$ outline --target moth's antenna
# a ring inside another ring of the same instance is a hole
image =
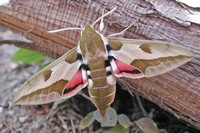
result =
[[[63,28],[61,29],[48,31],[48,33],[54,33],[62,31],[71,30],[81,30],[84,28],[74,27],[70,27],[68,28]],[[114,8],[110,11],[103,15],[95,21],[92,25],[93,27],[98,21],[102,20],[103,21],[103,18],[107,16],[113,12],[118,8],[116,7]],[[102,23],[100,27],[100,30],[104,29],[103,28],[103,23]]]
[[[117,33],[112,34],[107,37],[110,37],[119,35],[123,35],[130,27],[132,27],[135,22],[132,23],[126,28],[122,31]]]
[[[120,32],[109,35],[107,36],[110,37],[117,36],[118,35],[122,35],[131,27],[138,21],[139,17],[126,28],[122,31]]]
[[[110,11],[103,15],[95,21],[92,25],[93,26],[99,21],[103,18],[107,16],[113,12],[118,8],[116,7],[114,8]]]
[[[64,28],[56,30],[48,31],[48,33],[54,33],[62,31],[71,30],[82,30],[82,28],[74,27],[70,27],[68,28]]]

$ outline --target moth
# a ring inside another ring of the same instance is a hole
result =
[[[116,91],[116,78],[125,77],[135,79],[145,77],[151,77],[163,74],[176,68],[191,60],[194,56],[190,51],[183,47],[178,45],[166,42],[158,41],[143,40],[119,38],[106,37],[94,29],[91,25],[87,24],[82,31],[80,40],[77,46],[37,73],[23,84],[16,92],[14,98],[14,103],[20,105],[31,105],[48,103],[71,97],[87,86],[90,98],[102,116],[103,116],[108,108],[114,100]]]

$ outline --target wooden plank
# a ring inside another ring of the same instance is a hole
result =
[[[162,108],[174,114],[176,117],[181,119],[200,129],[200,52],[199,41],[200,43],[199,31],[200,29],[198,17],[200,17],[200,10],[181,5],[175,1],[161,0],[136,0],[133,2],[132,0],[122,1],[114,0],[106,1],[106,0],[91,2],[93,1],[66,1],[62,0],[58,1],[51,0],[47,1],[16,0],[15,0],[11,0],[11,8],[5,7],[0,7],[0,25],[11,29],[25,36],[33,41],[35,43],[29,48],[49,56],[54,57],[60,56],[73,47],[77,45],[80,37],[80,31],[66,31],[54,34],[50,34],[45,31],[69,27],[81,27],[81,25],[90,24],[100,17],[104,8],[105,12],[110,10],[117,6],[117,10],[112,14],[104,19],[105,25],[104,34],[107,35],[118,32],[133,23],[133,26],[125,33],[124,37],[128,38],[132,38],[156,40],[164,40],[170,42],[177,43],[186,47],[195,53],[195,59],[175,70],[163,75],[152,78],[137,80],[124,79],[124,83],[130,84],[135,87],[125,88],[130,90],[128,91],[135,91],[146,98],[157,104]],[[98,29],[98,23],[94,28]]]

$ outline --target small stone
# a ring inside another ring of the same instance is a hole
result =
[[[4,112],[3,111],[3,107],[0,107],[0,113]]]
[[[15,113],[13,112],[15,111],[12,110],[8,111],[9,116],[10,115],[13,115]]]
[[[3,127],[3,124],[1,122],[0,124],[0,129],[4,128]]]
[[[25,116],[21,116],[23,117],[19,117],[19,121],[22,123],[24,123],[27,119],[29,117]]]
[[[7,71],[9,72],[17,68],[18,66],[19,65],[15,62],[11,62],[7,64]]]

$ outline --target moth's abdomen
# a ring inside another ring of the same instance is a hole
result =
[[[111,103],[114,101],[116,89],[116,85],[111,85],[109,86],[105,86],[101,88],[100,87],[96,88],[89,88],[89,94],[92,101],[102,116],[104,116],[105,113],[108,107],[110,107]]]
[[[110,107],[111,103],[114,101],[116,89],[116,81],[115,77],[112,72],[111,67],[110,65],[106,65],[105,60],[106,59],[100,58],[97,60],[89,61],[88,66],[90,70],[87,71],[88,79],[88,89],[90,97],[92,101],[102,116],[104,116],[105,113],[107,108]]]

